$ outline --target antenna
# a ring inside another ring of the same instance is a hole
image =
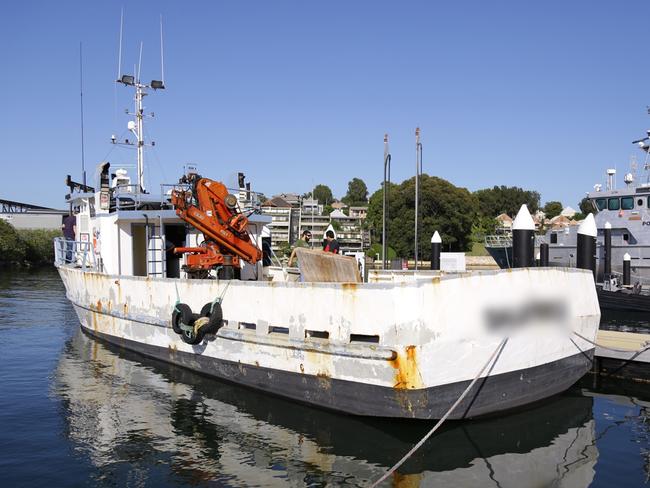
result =
[[[121,67],[122,49],[123,27],[123,8],[121,9],[120,26],[119,46],[118,63],[118,73],[117,80],[121,80]]]
[[[80,42],[79,53],[80,82],[80,115],[81,137],[81,160],[82,172],[83,184],[85,188],[87,184],[86,178],[85,163],[84,138],[84,121],[83,98],[83,80],[82,57],[82,42]]]
[[[141,66],[142,56],[143,46],[143,44],[142,40],[140,44],[139,59],[137,73],[137,82],[139,83],[141,78],[140,77]]]
[[[164,87],[164,60],[163,39],[163,30],[162,13],[160,16],[160,42],[161,64],[161,80]]]

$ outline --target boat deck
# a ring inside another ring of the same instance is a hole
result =
[[[593,373],[620,378],[631,379],[637,381],[650,382],[650,334],[635,333],[604,330],[599,330],[596,342],[604,346],[614,348],[622,351],[614,351],[600,347],[596,347]],[[637,351],[647,348],[644,352],[637,355]],[[630,352],[621,352],[627,350]]]

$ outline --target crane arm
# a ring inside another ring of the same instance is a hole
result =
[[[222,252],[235,255],[253,265],[262,259],[262,252],[251,239],[247,231],[248,220],[246,216],[239,212],[237,206],[237,198],[229,193],[227,189],[222,183],[205,178],[201,178],[197,175],[191,182],[192,186],[190,190],[173,190],[171,200],[179,217],[203,233],[206,241],[212,241],[218,245]]]

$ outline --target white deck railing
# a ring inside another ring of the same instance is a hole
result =
[[[101,267],[91,243],[86,241],[80,241],[70,240],[60,237],[54,238],[55,265],[68,265],[84,269],[90,269],[99,271]]]

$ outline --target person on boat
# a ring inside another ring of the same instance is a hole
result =
[[[293,248],[291,255],[289,259],[288,265],[290,268],[295,260],[297,264],[296,249],[300,247],[305,247],[310,248],[310,241],[312,237],[311,231],[305,230],[302,234],[301,238],[296,241]]]
[[[76,216],[71,213],[64,218],[62,226],[63,234],[65,239],[66,245],[66,262],[69,263],[73,261],[73,256],[75,244],[74,243],[76,235]]]
[[[335,237],[334,233],[331,229],[326,232],[326,237],[323,248],[323,251],[332,253],[337,254],[339,253],[340,249],[339,243]]]

